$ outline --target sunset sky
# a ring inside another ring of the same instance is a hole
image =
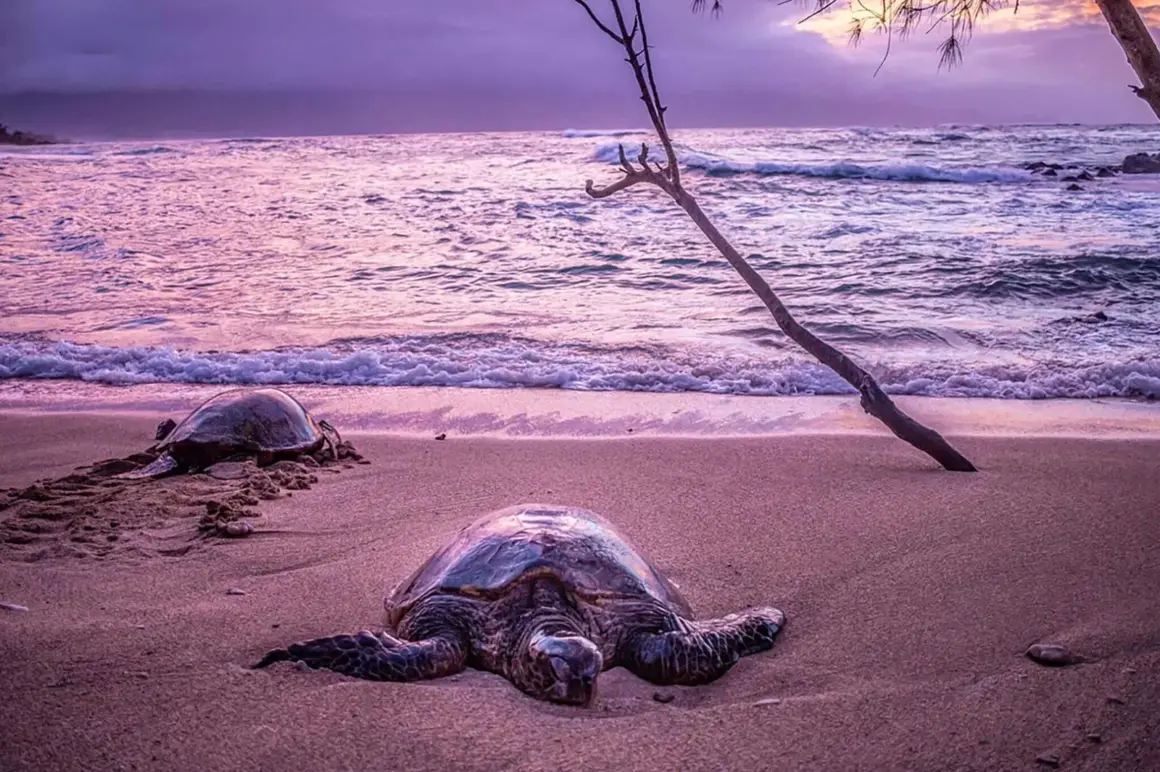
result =
[[[286,132],[309,131],[544,129],[642,124],[629,75],[612,43],[599,34],[572,0],[5,0],[0,5],[0,120],[87,126],[104,133],[132,132],[144,125],[180,132],[281,124]],[[662,87],[674,124],[692,126],[911,124],[1026,121],[1147,122],[1155,118],[1126,86],[1136,81],[1120,49],[1090,0],[1024,0],[1018,13],[998,11],[971,40],[962,68],[938,71],[938,31],[896,44],[881,73],[882,40],[872,37],[856,50],[846,45],[847,13],[841,11],[801,26],[802,7],[769,0],[729,0],[722,18],[692,15],[687,0],[647,1]],[[1160,19],[1160,3],[1139,3],[1152,19]]]

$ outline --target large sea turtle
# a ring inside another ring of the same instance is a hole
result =
[[[323,637],[268,652],[255,668],[287,659],[369,680],[412,681],[449,676],[469,666],[502,675],[532,697],[559,703],[588,705],[594,696],[597,676],[604,670],[621,665],[651,683],[693,685],[711,682],[726,673],[741,657],[770,649],[786,618],[782,612],[766,606],[712,620],[693,621],[693,612],[674,584],[648,562],[607,519],[587,510],[554,505],[526,504],[491,512],[465,528],[394,589],[385,603],[387,632]]]
[[[242,454],[255,456],[259,464],[319,451],[325,444],[337,455],[335,439],[341,440],[337,432],[325,421],[318,421],[292,396],[276,388],[234,389],[220,393],[205,401],[180,423],[167,419],[159,424],[155,437],[159,442],[149,450],[161,453],[156,460],[144,467],[117,476],[129,479],[151,478],[178,471],[203,469],[229,457]]]

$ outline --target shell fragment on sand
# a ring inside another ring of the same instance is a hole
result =
[[[1055,667],[1060,667],[1081,663],[1083,659],[1062,645],[1054,644],[1034,644],[1027,649],[1025,653],[1027,657],[1040,664]]]
[[[29,608],[25,606],[18,604],[6,602],[0,602],[0,609],[15,612],[28,612]]]
[[[218,524],[217,529],[218,533],[231,538],[243,538],[250,535],[254,532],[254,527],[250,522],[242,520],[238,520],[222,524]]]

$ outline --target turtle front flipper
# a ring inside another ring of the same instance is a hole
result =
[[[342,442],[341,436],[335,428],[325,420],[319,420],[318,424],[322,432],[324,440],[324,444],[329,447],[334,459],[339,461],[339,454],[338,447]]]
[[[134,480],[160,477],[175,471],[180,467],[180,463],[171,454],[166,452],[161,455],[148,465],[141,468],[115,475],[115,479],[125,479]]]
[[[437,678],[454,674],[463,670],[467,662],[467,648],[465,640],[457,634],[450,632],[415,642],[400,641],[387,635],[376,635],[368,631],[363,631],[355,635],[338,635],[292,644],[285,649],[276,649],[269,652],[254,668],[262,668],[279,661],[297,661],[317,669],[327,669],[347,675],[368,680],[406,682]]]
[[[694,622],[680,620],[681,630],[660,633],[642,632],[629,640],[629,648],[625,655],[625,666],[641,678],[656,684],[695,685],[708,683],[722,676],[742,657],[771,649],[776,636],[786,622],[785,616],[780,610],[766,607],[729,615],[720,619]]]

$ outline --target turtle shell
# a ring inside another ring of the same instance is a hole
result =
[[[208,445],[266,452],[306,452],[320,445],[324,438],[322,429],[304,407],[288,394],[276,388],[236,389],[220,393],[204,402],[172,430],[155,448],[164,451],[178,445]]]
[[[524,504],[488,513],[464,528],[395,589],[386,603],[388,621],[395,626],[417,601],[435,594],[456,594],[488,599],[498,598],[523,579],[541,576],[553,576],[577,597],[592,602],[616,598],[651,597],[686,615],[692,610],[675,585],[647,561],[609,521],[592,511],[554,505]]]

